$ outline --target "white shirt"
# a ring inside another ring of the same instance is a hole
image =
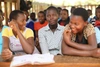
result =
[[[97,42],[97,44],[100,43],[100,30],[96,27],[95,28],[96,36]]]
[[[49,27],[49,25],[46,26],[40,29],[38,33],[40,46],[41,50],[43,54],[46,53],[50,53],[54,55],[61,54],[61,46],[63,35],[62,35],[64,30],[64,26],[62,26],[58,24],[58,27],[57,28],[53,33]]]

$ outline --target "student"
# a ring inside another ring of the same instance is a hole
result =
[[[67,25],[66,26],[63,36],[62,48],[62,52],[65,56],[65,54],[70,55],[86,56],[100,57],[100,49],[97,49],[97,44],[96,39],[95,32],[94,28],[92,24],[88,24],[87,20],[88,18],[88,14],[86,10],[82,8],[77,8],[73,11],[73,15],[71,16],[70,23]]]
[[[72,16],[73,11],[77,8],[74,6],[72,6],[70,12]]]
[[[94,19],[90,16],[92,15],[92,10],[89,9],[87,10],[89,17],[87,21],[90,23],[92,23],[92,19]]]
[[[35,22],[34,26],[35,34],[36,32],[36,37],[38,37],[38,30],[43,27],[47,25],[48,23],[46,20],[44,11],[40,11],[38,14],[38,22]]]
[[[1,56],[2,48],[2,43],[3,45],[2,40],[3,42],[2,37],[2,32],[4,29],[5,28],[8,26],[3,25],[2,21],[4,20],[3,13],[1,9],[0,11],[0,54]]]
[[[29,54],[33,54],[36,50],[36,48],[34,46],[34,39],[33,41],[34,36],[32,35],[34,35],[31,29],[25,27],[26,25],[26,19],[25,15],[22,11],[18,10],[15,10],[10,13],[10,15],[9,19],[10,17],[9,28],[5,28],[2,34],[3,38],[3,45],[2,58],[5,60],[10,60],[13,56],[14,55],[18,55]]]
[[[45,53],[49,53],[54,55],[61,54],[61,49],[62,35],[63,34],[64,26],[59,25],[58,23],[59,13],[56,7],[51,6],[47,8],[46,14],[46,18],[48,22],[48,25],[47,25],[39,30],[38,37],[39,35],[39,41],[41,50],[43,54]]]
[[[68,24],[70,20],[68,10],[66,9],[62,9],[60,13],[60,16],[61,18],[58,23],[59,23],[59,24],[64,26]]]
[[[41,50],[39,45],[38,36],[38,30],[43,27],[47,25],[48,23],[46,20],[44,11],[40,11],[38,14],[38,22],[35,22],[34,25],[35,34],[36,38],[35,43],[36,41],[36,46],[39,50],[41,53]]]
[[[100,6],[96,8],[96,20],[94,26],[99,27],[100,27]]]
[[[36,21],[35,14],[33,11],[30,15],[30,17],[27,22],[26,25],[26,27],[31,29],[34,33],[35,32],[34,29],[34,22]],[[35,34],[34,35],[35,37]],[[35,39],[35,38],[34,37],[34,39]]]

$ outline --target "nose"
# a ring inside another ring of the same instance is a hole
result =
[[[53,19],[53,15],[51,15],[49,17],[51,21]]]

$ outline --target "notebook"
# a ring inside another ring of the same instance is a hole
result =
[[[33,64],[31,65],[38,64],[48,64],[55,63],[54,59],[54,55],[52,55],[49,53],[45,54],[31,54],[33,55],[29,54],[20,56],[15,56],[12,60],[10,66],[11,67],[19,66],[29,64]]]

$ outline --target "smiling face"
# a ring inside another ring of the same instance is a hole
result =
[[[96,15],[99,20],[100,20],[100,9],[96,9]]]
[[[38,13],[38,18],[40,23],[44,23],[45,19],[45,15],[42,13]]]
[[[16,21],[20,30],[24,30],[26,25],[26,18],[24,14],[18,14]]]
[[[72,14],[69,25],[72,31],[72,33],[76,34],[81,33],[82,33],[84,28],[87,24],[87,22],[85,22],[81,16],[73,15]]]
[[[66,20],[68,18],[68,14],[67,11],[63,10],[60,12],[60,16],[62,20]]]
[[[57,24],[59,16],[56,10],[54,9],[51,9],[47,10],[46,14],[46,18],[50,25],[54,25]]]

